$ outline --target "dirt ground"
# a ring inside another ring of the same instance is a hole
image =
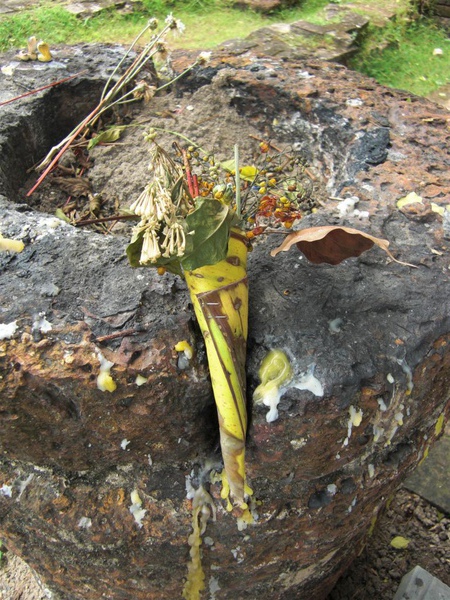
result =
[[[85,181],[90,193],[102,195],[102,214],[110,214],[119,208],[129,206],[146,184],[148,175],[149,147],[142,139],[151,119],[152,124],[167,130],[175,130],[202,146],[206,138],[210,148],[214,149],[219,158],[230,158],[235,139],[240,140],[242,156],[250,156],[258,142],[252,136],[262,135],[248,122],[243,132],[243,121],[229,106],[220,93],[220,80],[216,92],[208,86],[180,99],[172,96],[153,102],[151,107],[137,114],[124,115],[124,124],[132,121],[135,125],[126,129],[118,143],[110,145],[99,145],[92,151]],[[417,564],[450,586],[450,515],[444,515],[429,503],[404,488],[400,488],[376,526],[364,550],[330,595],[329,600],[361,600],[373,597],[388,600],[392,599],[402,577]],[[57,596],[47,591],[33,572],[18,558],[6,550],[0,566],[0,600],[58,600]],[[51,213],[67,203],[68,194],[72,196],[73,214],[82,214],[89,202],[85,193],[77,194],[80,184],[73,175],[78,168],[68,156],[65,163],[67,171],[59,174],[60,180],[50,187],[48,181],[42,188],[42,193],[34,201],[34,207]],[[408,548],[395,550],[389,543],[397,535],[409,540]],[[221,114],[221,122],[217,126],[216,114]],[[165,133],[161,138],[162,144],[169,139]]]

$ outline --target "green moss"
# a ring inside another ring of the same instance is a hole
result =
[[[381,32],[373,29],[365,41],[360,53],[353,59],[351,67],[375,78],[381,84],[406,90],[419,95],[425,95],[450,81],[450,41],[445,34],[433,21],[421,19],[413,22],[404,22],[391,24]],[[439,47],[443,53],[438,55],[433,52]]]

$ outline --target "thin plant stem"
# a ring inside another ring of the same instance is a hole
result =
[[[168,82],[157,88],[156,92],[160,91],[171,85],[188,73],[191,70],[198,64],[197,61],[195,63],[185,69],[184,71]]]
[[[158,131],[169,134],[184,140],[191,145],[195,146],[196,147],[202,152],[206,154],[209,154],[204,149],[199,146],[193,141],[179,132],[173,131],[168,129],[155,126],[151,126],[153,130]]]
[[[149,21],[144,28],[136,37],[131,44],[127,50],[125,54],[116,66],[106,82],[104,89],[101,96],[102,100],[113,78],[122,65],[125,60],[139,40],[148,30],[152,26]]]
[[[240,182],[239,159],[239,147],[237,143],[234,146],[235,170],[235,174],[236,194],[235,199],[236,197],[236,211],[238,218],[241,218],[241,192],[240,188],[241,182]]]

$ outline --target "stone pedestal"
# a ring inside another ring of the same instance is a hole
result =
[[[250,321],[247,364],[250,420],[247,456],[248,475],[257,500],[258,522],[241,532],[221,502],[217,483],[210,486],[217,508],[217,520],[209,522],[202,547],[207,586],[216,599],[253,598],[286,600],[296,597],[323,599],[359,550],[382,505],[404,477],[421,461],[447,417],[450,374],[449,243],[443,219],[432,204],[445,209],[450,191],[448,147],[448,114],[429,102],[384,87],[334,64],[315,62],[285,62],[249,55],[217,58],[179,83],[178,94],[212,85],[244,123],[250,123],[264,136],[303,149],[315,174],[325,181],[330,198],[358,196],[360,209],[370,214],[363,223],[354,214],[338,217],[337,200],[330,200],[300,226],[343,223],[391,240],[393,255],[418,267],[414,269],[391,262],[378,248],[336,267],[310,265],[295,252],[271,258],[268,252],[280,242],[278,237],[257,242],[249,259]],[[76,106],[70,96],[78,89],[73,82],[10,107],[1,125],[0,233],[26,243],[22,254],[0,254],[0,323],[17,325],[0,343],[0,534],[64,599],[158,600],[180,598],[189,558],[188,537],[191,530],[191,503],[186,497],[186,476],[195,483],[207,461],[219,464],[218,431],[203,344],[183,282],[169,275],[131,270],[123,252],[128,239],[77,230],[51,216],[29,209],[17,193],[26,170],[42,151],[43,140],[54,144],[53,122],[40,118],[47,106]],[[265,409],[251,406],[251,394],[258,382],[258,368],[268,349],[281,348],[289,355],[298,377],[312,369],[325,390],[322,398],[306,390],[289,389],[283,397],[278,421],[267,423]],[[113,363],[111,373],[117,387],[111,394],[97,388],[102,356]],[[186,338],[196,351],[187,369],[179,370],[174,345]],[[145,513],[138,521],[130,510],[133,490],[139,493]],[[81,63],[67,52],[59,74],[78,71]],[[94,74],[103,70],[89,61],[101,53],[96,47],[79,54]],[[423,202],[398,209],[396,201],[414,190]],[[17,143],[25,130],[38,132],[25,146]],[[148,379],[141,387],[136,384],[138,374]],[[182,129],[182,115],[171,127]],[[218,113],[216,127],[227,125]]]

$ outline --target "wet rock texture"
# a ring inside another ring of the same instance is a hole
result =
[[[223,509],[217,484],[210,486],[217,505],[217,519],[208,523],[202,561],[211,598],[323,599],[364,544],[368,530],[390,494],[423,457],[447,418],[450,382],[449,243],[445,220],[430,207],[449,203],[448,114],[427,101],[378,86],[372,81],[328,62],[284,62],[250,55],[226,57],[222,54],[179,84],[178,95],[210,84],[242,119],[267,136],[303,149],[315,173],[326,181],[330,197],[359,196],[359,209],[369,211],[369,219],[338,218],[333,199],[300,225],[345,224],[391,240],[394,255],[418,267],[414,269],[391,262],[378,248],[336,267],[310,265],[294,252],[271,258],[268,251],[279,243],[279,236],[257,242],[250,257],[250,327],[247,363],[250,418],[247,459],[248,474],[258,502],[256,524],[239,532],[234,516]],[[67,599],[156,600],[180,598],[189,558],[188,536],[191,530],[191,506],[186,497],[185,478],[211,460],[218,461],[218,432],[204,349],[184,284],[175,278],[130,269],[123,254],[127,239],[80,231],[16,202],[18,183],[48,139],[39,131],[26,148],[11,143],[52,98],[69,100],[77,88],[73,82],[8,108],[12,117],[1,121],[4,164],[1,174],[0,232],[6,237],[23,239],[26,245],[22,254],[1,254],[0,323],[17,322],[17,332],[0,342],[0,506],[1,532],[10,549],[24,557],[51,587]],[[325,390],[320,399],[307,390],[289,389],[283,397],[278,421],[266,423],[266,409],[250,406],[260,361],[275,346],[287,351],[298,377],[312,369]],[[98,390],[99,352],[114,364],[111,373],[118,388],[111,393]],[[197,352],[186,370],[179,370],[174,345],[187,338]],[[132,490],[137,490],[146,511],[140,528],[130,510]],[[414,190],[424,202],[398,210],[395,201]],[[80,64],[69,53],[59,73],[79,70]],[[148,379],[144,386],[135,385],[138,373]],[[363,416],[350,426],[354,410]],[[52,328],[44,327],[41,312]]]

